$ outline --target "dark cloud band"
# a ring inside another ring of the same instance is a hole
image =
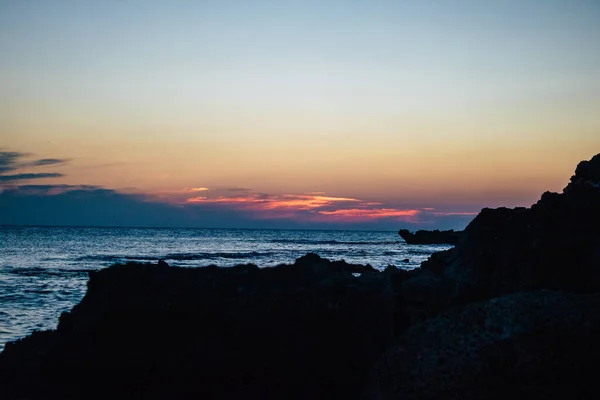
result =
[[[0,183],[5,182],[11,182],[27,180],[62,177],[64,175],[60,173],[14,173],[23,168],[50,166],[55,166],[67,162],[67,160],[54,158],[46,158],[25,162],[20,161],[23,158],[29,156],[29,153],[10,151],[0,151]]]
[[[23,157],[27,155],[26,153],[16,152],[12,152],[0,151],[0,173],[3,173],[13,171],[18,168],[18,160]]]
[[[25,173],[21,174],[5,175],[0,175],[0,182],[9,182],[35,179],[52,178],[63,177],[64,175],[60,173]]]
[[[67,162],[67,160],[62,159],[48,158],[44,158],[46,159],[41,159],[30,162],[31,163],[21,164],[24,166],[39,166],[58,165]]]

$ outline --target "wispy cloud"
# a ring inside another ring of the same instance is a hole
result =
[[[194,197],[187,200],[188,203],[223,204],[236,205],[251,209],[262,210],[272,210],[286,208],[291,208],[301,210],[307,210],[320,208],[331,205],[335,203],[356,202],[360,202],[360,200],[352,198],[335,197],[308,195],[295,195],[289,194],[279,195],[275,195],[253,194],[255,195],[210,198],[208,197]]]
[[[415,217],[420,211],[416,209],[409,209],[405,210],[385,208],[373,209],[358,209],[342,209],[331,211],[318,211],[321,215],[353,219],[371,219],[397,217]]]
[[[62,177],[64,175],[60,173],[44,173],[28,172],[14,173],[27,168],[33,168],[47,166],[55,166],[67,162],[67,160],[52,158],[46,158],[30,161],[22,161],[22,159],[28,157],[30,153],[7,151],[0,151],[0,183],[15,182],[27,180]]]
[[[60,173],[21,173],[23,174],[4,175],[0,175],[0,182],[7,182],[27,180],[47,178],[52,178],[63,177],[64,175]]]
[[[387,218],[392,219],[408,219],[417,215],[420,211],[416,209],[401,209],[381,206],[379,202],[364,201],[358,198],[348,197],[325,196],[323,192],[313,192],[309,194],[284,194],[280,195],[258,194],[249,194],[234,196],[221,196],[217,197],[203,196],[195,196],[187,199],[186,203],[198,206],[210,206],[225,207],[240,210],[253,211],[262,218],[294,218],[303,220],[328,221],[334,220],[339,222]]]
[[[377,222],[382,221],[404,223],[414,226],[420,225],[430,226],[440,219],[446,219],[459,218],[464,221],[478,213],[474,211],[460,210],[437,210],[432,207],[420,207],[408,204],[399,205],[350,197],[327,196],[324,192],[312,192],[301,194],[274,194],[241,192],[233,193],[210,191],[198,196],[191,196],[184,201],[183,205],[203,209],[211,209],[216,211],[233,210],[244,212],[256,219],[271,220],[284,219],[314,223],[327,223],[344,224]]]
[[[190,198],[186,201],[189,203],[199,203],[204,201],[208,199],[207,197],[203,196],[199,196],[197,197]]]
[[[24,167],[47,166],[53,166],[63,164],[67,162],[68,160],[52,158],[47,158],[43,159],[35,160],[34,161],[23,163],[19,166]]]
[[[10,172],[16,170],[18,167],[18,163],[19,159],[27,156],[27,153],[17,152],[4,151],[0,151],[0,173]]]
[[[92,185],[78,185],[57,184],[53,185],[21,185],[11,188],[14,192],[23,195],[30,195],[53,196],[76,191],[85,191],[90,192],[94,191],[99,192],[106,192],[108,189]]]
[[[228,189],[224,189],[228,192],[250,192],[253,190],[249,188],[226,188]]]

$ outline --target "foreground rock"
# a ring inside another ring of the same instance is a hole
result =
[[[400,338],[397,344],[390,347],[374,369],[372,377],[374,383],[367,392],[371,399],[411,399],[430,400],[445,399],[468,400],[491,399],[588,399],[597,397],[597,365],[600,354],[600,294],[580,295],[545,290],[512,294],[473,304],[443,314],[411,327]]]
[[[374,370],[367,392],[371,399],[492,399],[520,398],[535,399],[597,398],[595,370],[600,353],[600,224],[600,154],[591,160],[580,163],[571,181],[561,194],[546,192],[532,208],[485,209],[471,222],[454,248],[435,254],[423,264],[419,275],[403,281],[397,289],[412,325],[384,354]]]
[[[401,229],[398,233],[406,242],[408,244],[426,245],[427,244],[456,244],[460,238],[462,232],[458,231],[450,230],[443,231],[437,230],[430,231],[426,230],[418,230],[417,232],[413,233],[405,229]]]
[[[62,314],[57,331],[37,333],[16,343],[8,344],[0,357],[0,398],[180,398],[284,398],[301,399],[324,398],[356,398],[370,369],[395,333],[393,292],[390,287],[390,274],[378,274],[372,268],[325,260],[315,255],[307,255],[290,265],[261,269],[251,264],[229,268],[212,267],[192,269],[169,267],[164,262],[160,265],[118,265],[91,274],[85,298],[68,314]],[[358,278],[351,274],[362,273]]]

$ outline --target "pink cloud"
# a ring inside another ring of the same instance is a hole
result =
[[[337,217],[341,219],[368,219],[391,218],[400,218],[405,219],[417,216],[420,212],[415,209],[405,209],[383,208],[376,209],[355,208],[351,209],[340,209],[332,211],[319,211],[319,214],[327,216]]]
[[[387,207],[381,207],[381,203],[361,200],[356,198],[327,196],[319,192],[319,194],[299,194],[265,195],[254,194],[235,196],[223,196],[217,197],[199,196],[188,198],[186,203],[197,205],[219,205],[241,210],[252,211],[261,218],[293,218],[328,221],[327,220],[347,221],[380,219],[384,218],[409,219],[416,216],[420,212],[416,209],[402,209]]]
[[[199,196],[197,197],[195,197],[187,199],[187,202],[190,203],[195,203],[202,202],[208,199],[206,198],[208,197]]]
[[[316,195],[293,195],[287,194],[279,196],[270,196],[266,197],[257,195],[253,195],[241,197],[220,197],[216,198],[198,197],[194,197],[187,200],[188,203],[221,204],[228,204],[234,206],[239,206],[246,209],[263,210],[291,209],[302,210],[309,210],[316,209],[332,205],[335,203],[354,202],[360,202],[360,200],[352,198],[333,197]]]

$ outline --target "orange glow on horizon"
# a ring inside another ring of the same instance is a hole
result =
[[[275,196],[263,197],[255,195],[244,197],[220,197],[216,198],[200,197],[195,197],[187,199],[187,203],[223,204],[238,205],[244,205],[248,208],[260,210],[272,210],[286,208],[290,208],[300,210],[308,210],[320,208],[331,205],[335,203],[348,202],[360,202],[360,200],[352,198],[306,195],[295,195],[288,194],[281,196]]]
[[[403,210],[384,208],[380,209],[343,209],[332,211],[319,211],[319,214],[330,216],[337,216],[347,218],[367,218],[371,219],[374,218],[397,217],[413,217],[419,214],[419,211],[415,209]]]
[[[388,207],[381,207],[382,203],[362,200],[348,197],[338,197],[319,195],[297,195],[293,194],[273,195],[264,195],[253,194],[242,196],[224,196],[213,198],[202,196],[188,198],[185,203],[199,205],[203,204],[221,205],[244,210],[257,211],[264,218],[308,218],[312,220],[326,219],[347,220],[359,220],[389,218],[411,218],[416,216],[421,212],[417,209],[400,209]],[[371,207],[378,206],[378,208]]]

